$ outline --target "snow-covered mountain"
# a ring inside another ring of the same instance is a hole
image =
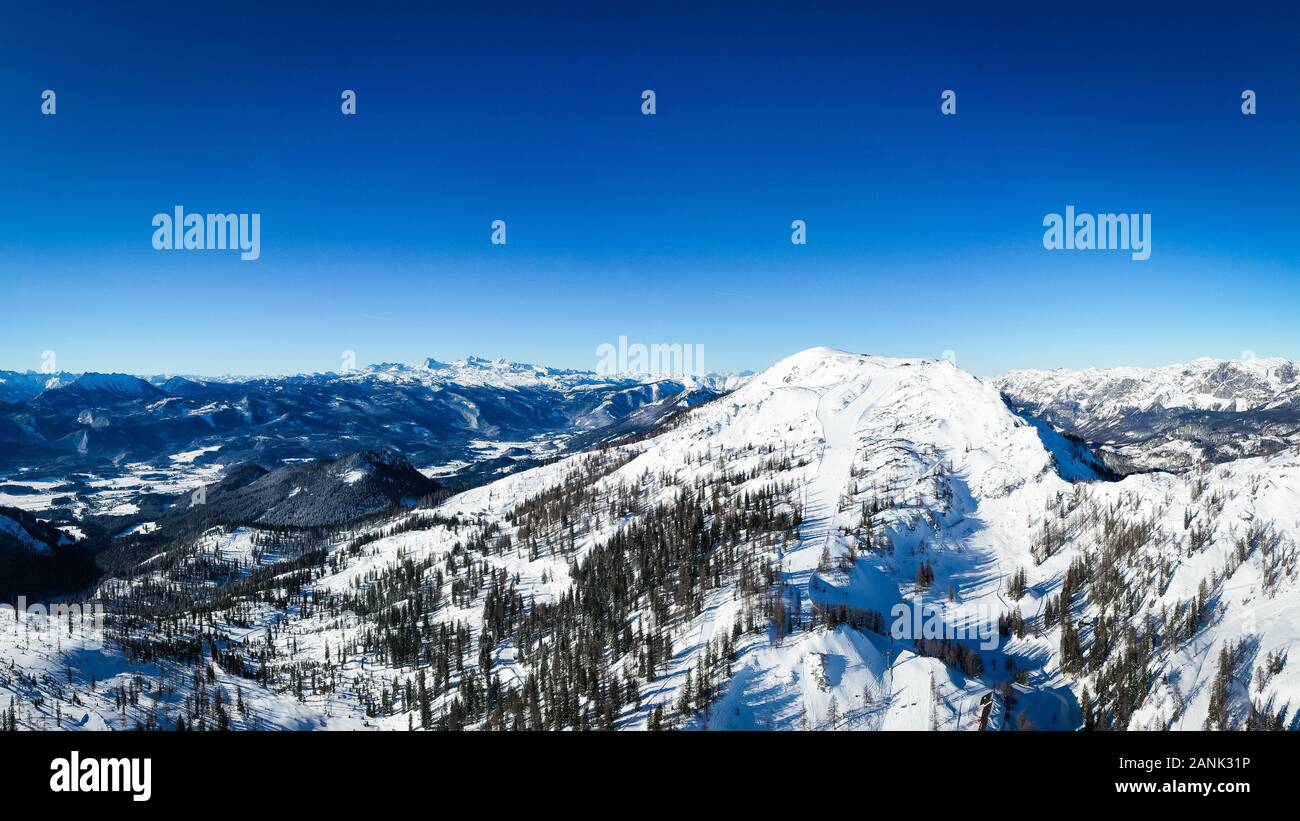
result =
[[[31,371],[0,371],[0,403],[11,403],[24,402],[36,397],[46,390],[75,380],[78,375],[65,373],[50,373]]]
[[[1149,473],[1114,480],[1086,447],[1009,408],[998,390],[945,362],[880,358],[819,347],[788,357],[721,398],[699,405],[646,435],[590,449],[400,513],[312,531],[230,523],[163,546],[98,585],[110,611],[107,649],[95,651],[100,687],[60,678],[90,653],[76,636],[45,644],[0,639],[0,670],[11,660],[37,683],[0,682],[19,697],[21,726],[53,726],[58,698],[66,727],[205,726],[316,728],[611,728],[1064,729],[1087,727],[1174,729],[1293,726],[1300,676],[1286,656],[1295,640],[1300,456],[1293,450],[1180,473]],[[124,708],[111,696],[139,674],[147,690]],[[197,653],[210,670],[207,678],[188,675]],[[147,664],[119,649],[149,645]]]
[[[1203,459],[1219,463],[1246,456],[1267,455],[1300,443],[1300,366],[1281,358],[1229,360],[1202,359],[1186,364],[1154,368],[1123,368],[1011,372],[993,381],[1014,406],[1069,433],[1107,446],[1109,463],[1120,470],[1185,469]]]

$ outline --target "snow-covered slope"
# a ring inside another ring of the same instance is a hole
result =
[[[43,541],[32,535],[17,517],[0,510],[0,546],[10,545],[39,554],[52,554],[52,548]]]

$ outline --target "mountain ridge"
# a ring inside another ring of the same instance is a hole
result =
[[[1108,463],[1122,472],[1158,469],[1187,470],[1199,461],[1224,462],[1243,457],[1269,455],[1300,443],[1300,366],[1286,358],[1223,360],[1201,358],[1188,363],[1158,367],[1039,371],[1014,371],[992,380],[1014,407],[1079,438],[1106,446]]]

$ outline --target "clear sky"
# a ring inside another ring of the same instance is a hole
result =
[[[695,3],[675,4],[403,4],[134,4],[125,12],[103,3],[7,4],[0,33],[0,368],[40,368],[42,351],[55,350],[60,369],[200,373],[282,373],[337,369],[344,349],[364,363],[480,355],[594,369],[601,342],[703,343],[709,370],[755,369],[812,344],[909,357],[955,351],[959,365],[981,375],[1012,368],[1167,363],[1201,356],[1300,355],[1300,12],[1295,4],[1236,2],[1207,13],[1188,3],[984,4]],[[154,251],[151,218],[178,205],[195,212],[259,212],[262,258],[247,263],[231,252]],[[1044,250],[1042,218],[1071,204],[1081,211],[1151,213],[1152,258],[1138,263],[1122,252]],[[957,91],[957,116],[940,115],[941,90]],[[1242,89],[1258,92],[1258,115],[1240,114]],[[342,89],[357,90],[358,115],[340,113]],[[492,220],[507,220],[507,246],[490,244]],[[807,221],[808,245],[790,243],[791,220]],[[57,91],[57,114],[41,115],[41,90]],[[641,90],[657,91],[657,114],[641,115]]]

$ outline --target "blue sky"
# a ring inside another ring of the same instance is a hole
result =
[[[42,350],[55,350],[61,369],[141,372],[278,373],[336,369],[346,349],[362,363],[482,355],[594,369],[598,344],[617,341],[703,343],[708,369],[758,368],[817,343],[889,355],[937,356],[948,348],[977,375],[1019,367],[1160,364],[1203,356],[1300,355],[1300,14],[1293,5],[1241,2],[1211,14],[1180,4],[1094,4],[1057,13],[1037,3],[907,5],[890,11],[851,5],[685,3],[631,8],[557,4],[414,10],[373,2],[358,6],[234,4],[211,7],[135,4],[128,13],[89,3],[7,10],[0,55],[0,368],[39,368]],[[1135,263],[1127,253],[1044,251],[1042,217],[1071,203],[1081,211],[1152,213],[1152,259]],[[260,212],[262,258],[250,263],[229,252],[153,251],[151,217],[178,204],[197,212]],[[939,114],[940,91],[958,91],[957,116]],[[808,245],[789,243],[791,219],[807,220]],[[508,245],[489,244],[491,220],[507,220]],[[358,115],[340,114],[343,88],[358,91]],[[1260,113],[1242,116],[1240,93],[1255,89]],[[40,115],[40,92],[57,91],[57,115]],[[642,116],[640,92],[655,89],[659,113]]]

